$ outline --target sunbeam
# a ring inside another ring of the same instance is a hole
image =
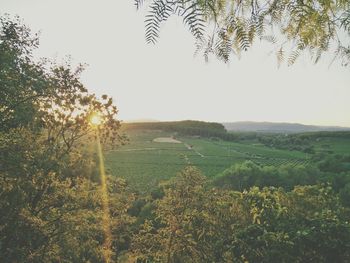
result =
[[[102,209],[103,209],[102,221],[102,225],[104,233],[104,239],[105,237],[103,248],[103,252],[104,258],[106,263],[110,263],[111,261],[111,245],[112,239],[110,226],[110,222],[109,199],[107,186],[105,170],[104,161],[101,144],[100,142],[100,138],[98,129],[96,130],[97,138],[97,150],[99,158],[99,170],[101,182]]]

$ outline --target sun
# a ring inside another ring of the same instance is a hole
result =
[[[97,126],[101,124],[102,123],[102,119],[101,115],[97,113],[93,113],[91,116],[90,121],[91,124],[95,126]]]

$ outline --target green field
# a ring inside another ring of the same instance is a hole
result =
[[[315,151],[318,152],[326,152],[340,154],[350,154],[350,139],[348,138],[341,138],[327,137],[323,137],[325,138],[320,138],[315,142],[314,143]]]
[[[176,137],[181,143],[154,142],[153,139],[161,137],[172,137],[174,134],[170,132],[154,131],[145,131],[139,130],[127,132],[130,142],[126,145],[122,146],[115,150],[106,153],[106,165],[108,170],[112,175],[125,178],[129,184],[133,189],[141,192],[145,192],[157,186],[162,180],[166,180],[173,176],[188,164],[196,165],[206,176],[210,177],[214,176],[234,164],[249,160],[261,165],[276,165],[291,164],[295,165],[308,163],[309,156],[303,152],[273,149],[253,141],[243,143],[209,139],[190,136]]]

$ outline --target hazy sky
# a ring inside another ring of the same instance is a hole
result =
[[[41,31],[41,41],[37,56],[61,59],[70,54],[75,63],[81,62],[89,64],[81,79],[91,91],[99,95],[106,94],[112,95],[119,109],[119,116],[121,120],[140,119],[175,120],[190,119],[213,121],[238,121],[242,120],[298,122],[308,124],[335,125],[350,126],[350,68],[341,67],[336,61],[329,69],[329,58],[323,60],[317,65],[312,64],[308,59],[303,57],[292,67],[282,66],[278,70],[275,55],[269,55],[269,49],[258,44],[253,49],[243,54],[240,60],[233,57],[229,66],[213,59],[207,64],[202,57],[194,57],[193,38],[183,26],[181,19],[172,19],[161,29],[161,38],[156,46],[146,45],[144,37],[144,13],[136,11],[132,0],[17,0],[0,0],[0,14],[8,13],[12,15],[18,14],[33,31]]]

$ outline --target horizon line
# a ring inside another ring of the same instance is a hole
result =
[[[308,126],[330,127],[345,128],[349,128],[350,130],[350,125],[345,125],[333,124],[335,125],[329,124],[314,124],[299,122],[278,121],[262,121],[248,120],[240,121],[242,120],[236,121],[216,121],[197,119],[179,119],[165,120],[161,120],[149,118],[141,118],[139,119],[124,119],[120,121],[123,123],[140,123],[163,122],[170,122],[191,121],[199,121],[217,123],[225,124],[230,123],[261,123],[282,124],[292,124]]]

